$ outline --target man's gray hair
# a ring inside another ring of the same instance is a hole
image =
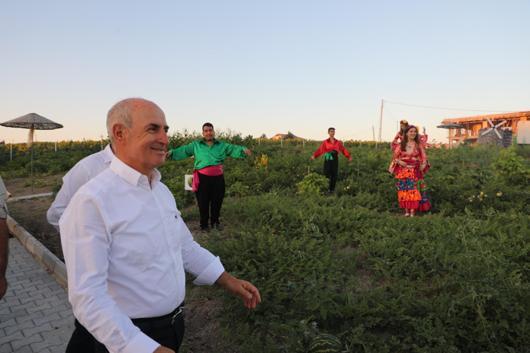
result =
[[[116,103],[109,111],[107,115],[107,123],[106,121],[108,135],[111,142],[115,142],[113,140],[112,130],[114,125],[120,123],[124,125],[128,128],[132,128],[132,112],[136,107],[147,104],[151,104],[158,107],[156,104],[148,100],[141,98],[127,98]]]
[[[113,142],[113,126],[120,123],[124,125],[129,128],[132,128],[131,108],[134,98],[128,98],[118,102],[108,111],[107,115],[107,119],[106,123],[108,136],[112,144]]]

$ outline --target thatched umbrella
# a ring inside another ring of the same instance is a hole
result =
[[[29,129],[28,142],[27,144],[30,149],[30,170],[32,182],[32,190],[33,188],[33,149],[32,147],[34,134],[34,130],[51,130],[61,128],[64,126],[48,119],[35,113],[30,113],[25,115],[5,122],[0,124],[1,125],[7,127],[20,128],[24,128]]]
[[[31,147],[33,142],[34,130],[51,130],[61,128],[64,126],[48,119],[35,113],[30,113],[25,115],[5,122],[0,124],[1,125],[7,127],[20,128],[24,128],[29,129],[28,142],[28,147]]]

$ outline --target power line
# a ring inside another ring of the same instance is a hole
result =
[[[455,108],[441,107],[433,106],[429,106],[413,104],[404,103],[385,100],[383,101],[386,103],[390,103],[390,104],[406,106],[421,108],[428,109],[442,110],[455,111],[466,111],[483,112],[500,113],[504,113],[508,111],[506,110],[481,110],[475,109]]]

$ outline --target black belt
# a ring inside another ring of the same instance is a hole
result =
[[[133,324],[163,324],[168,323],[172,325],[176,318],[178,318],[183,312],[184,304],[181,304],[175,309],[170,313],[162,316],[157,317],[132,319]]]

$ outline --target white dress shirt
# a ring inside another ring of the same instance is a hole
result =
[[[110,352],[129,353],[153,352],[160,344],[143,334],[129,319],[161,316],[169,313],[184,301],[185,293],[185,270],[195,276],[194,284],[213,284],[224,271],[220,260],[194,241],[177,208],[173,196],[167,187],[160,182],[160,173],[155,170],[150,182],[146,176],[129,167],[115,156],[108,169],[102,172],[79,189],[70,202],[59,222],[62,246],[68,275],[68,296],[76,317]]]
[[[80,187],[104,170],[108,168],[114,155],[109,144],[101,151],[90,155],[82,159],[75,165],[70,170],[63,178],[63,184],[54,201],[47,212],[47,219],[49,223],[58,229],[59,219],[68,205],[71,199]]]

